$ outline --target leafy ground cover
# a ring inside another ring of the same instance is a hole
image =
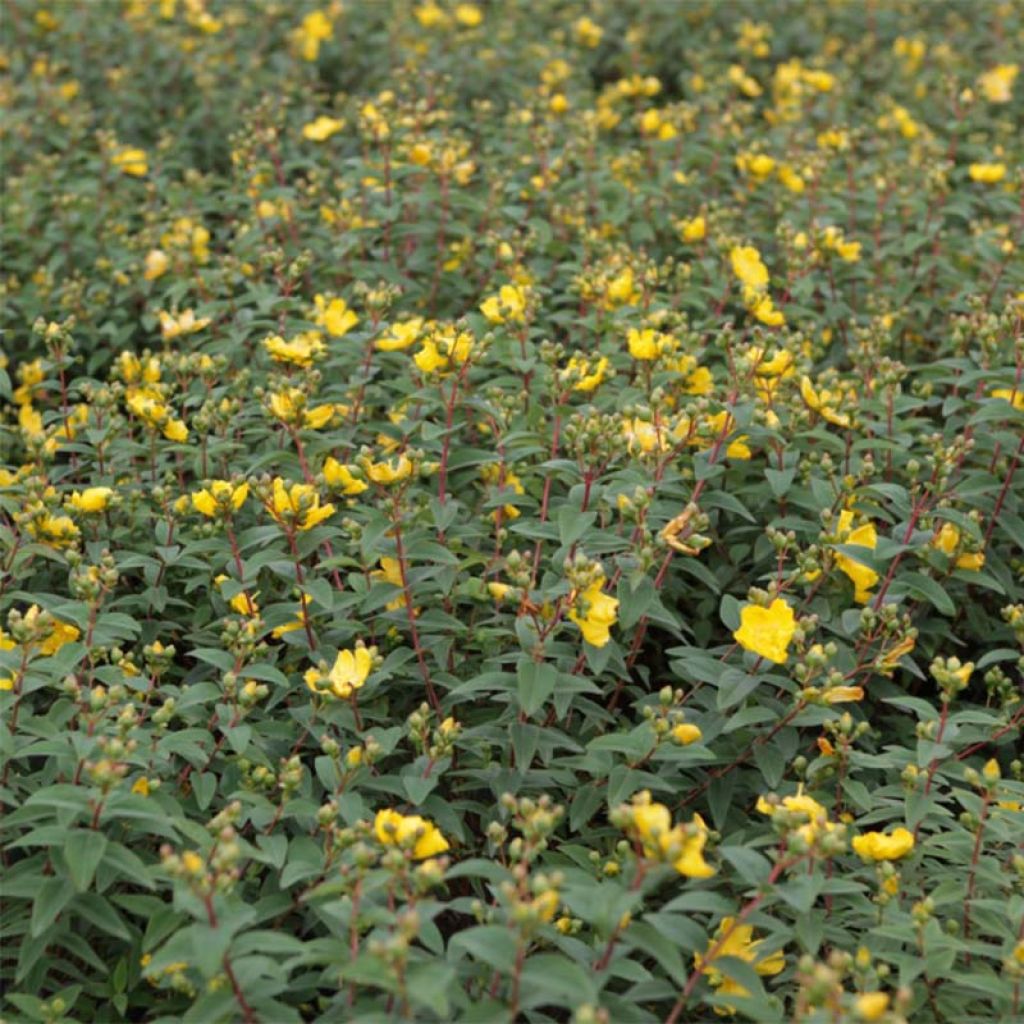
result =
[[[8,3],[2,10],[4,354],[0,380],[0,769],[4,1018],[13,1021],[575,1021],[1020,1021],[1024,1012],[1024,701],[1024,320],[1021,3],[253,3],[192,0]]]

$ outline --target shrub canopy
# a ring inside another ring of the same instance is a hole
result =
[[[877,3],[259,3],[176,0],[44,4],[10,0],[3,30],[5,330],[0,431],[0,769],[4,1018],[19,1021],[698,1021],[720,1014],[763,1022],[1020,1020],[1024,974],[1024,786],[1020,756],[1024,631],[1024,415],[1021,4]]]

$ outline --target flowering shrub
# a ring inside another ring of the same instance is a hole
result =
[[[1021,5],[928,3],[325,3],[153,0],[76,4],[10,0],[3,34],[5,325],[0,513],[0,771],[4,1017],[13,1021],[705,1021],[1019,1021],[1024,1010],[1024,700],[1024,326]]]

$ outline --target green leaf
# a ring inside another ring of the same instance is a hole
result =
[[[543,707],[554,691],[558,676],[556,668],[551,664],[521,658],[517,666],[517,695],[520,708],[530,718]]]
[[[434,775],[424,777],[420,774],[415,775],[402,775],[402,785],[411,803],[415,806],[420,807],[428,796],[436,787],[438,783],[438,777]]]
[[[719,686],[716,703],[718,710],[725,710],[739,703],[752,693],[762,681],[760,676],[749,674],[733,668],[723,669],[718,682]]]
[[[38,883],[33,905],[30,926],[30,934],[34,937],[38,937],[48,930],[61,912],[75,896],[76,891],[75,884],[69,879],[52,877],[43,879]]]
[[[553,953],[539,953],[529,957],[524,964],[520,984],[526,1006],[550,1005],[573,1009],[585,1003],[594,1003],[597,993],[592,973],[583,969],[580,965],[564,956]]]
[[[771,488],[773,495],[777,498],[781,498],[785,496],[789,490],[795,477],[796,471],[796,466],[785,470],[780,470],[769,468],[765,469],[765,475]]]
[[[455,988],[457,977],[454,967],[440,962],[431,962],[415,965],[408,970],[407,983],[410,1000],[416,1005],[426,1007],[443,1020],[450,1017],[450,1000]]]
[[[932,578],[916,572],[900,575],[890,588],[890,596],[896,596],[905,592],[929,602],[942,614],[948,617],[953,617],[956,613],[956,606],[944,588]]]
[[[91,884],[97,868],[104,855],[109,841],[100,831],[78,829],[69,833],[65,842],[63,851],[70,878],[78,892],[85,892]]]
[[[215,928],[205,924],[197,923],[187,928],[183,934],[187,934],[190,941],[191,955],[187,961],[196,967],[204,977],[210,978],[222,972],[223,968],[223,959],[231,943],[233,936],[231,931],[223,926]]]
[[[732,865],[740,875],[748,884],[756,886],[765,881],[771,872],[771,862],[764,855],[753,849],[745,847],[726,847],[719,848],[720,855]]]
[[[568,547],[577,542],[596,520],[596,512],[592,511],[581,513],[578,508],[567,505],[560,508],[557,517],[560,541],[563,546]]]
[[[510,973],[514,967],[518,946],[514,933],[507,927],[495,925],[480,925],[462,931],[453,936],[449,943],[449,950],[459,952],[485,964],[502,973]]]

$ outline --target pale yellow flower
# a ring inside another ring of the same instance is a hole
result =
[[[430,821],[419,816],[405,816],[394,810],[386,809],[378,812],[374,821],[374,832],[379,842],[386,846],[395,846],[411,852],[412,859],[421,860],[442,853],[449,849],[449,843],[437,827]]]
[[[605,578],[601,576],[579,594],[568,616],[580,629],[586,642],[596,647],[604,647],[610,639],[610,628],[617,620],[617,610],[619,601],[603,592]]]
[[[796,630],[796,619],[792,608],[783,598],[775,598],[767,608],[752,604],[745,604],[741,611],[741,626],[732,634],[737,642],[745,649],[778,664],[784,663],[788,657],[788,648]]]

